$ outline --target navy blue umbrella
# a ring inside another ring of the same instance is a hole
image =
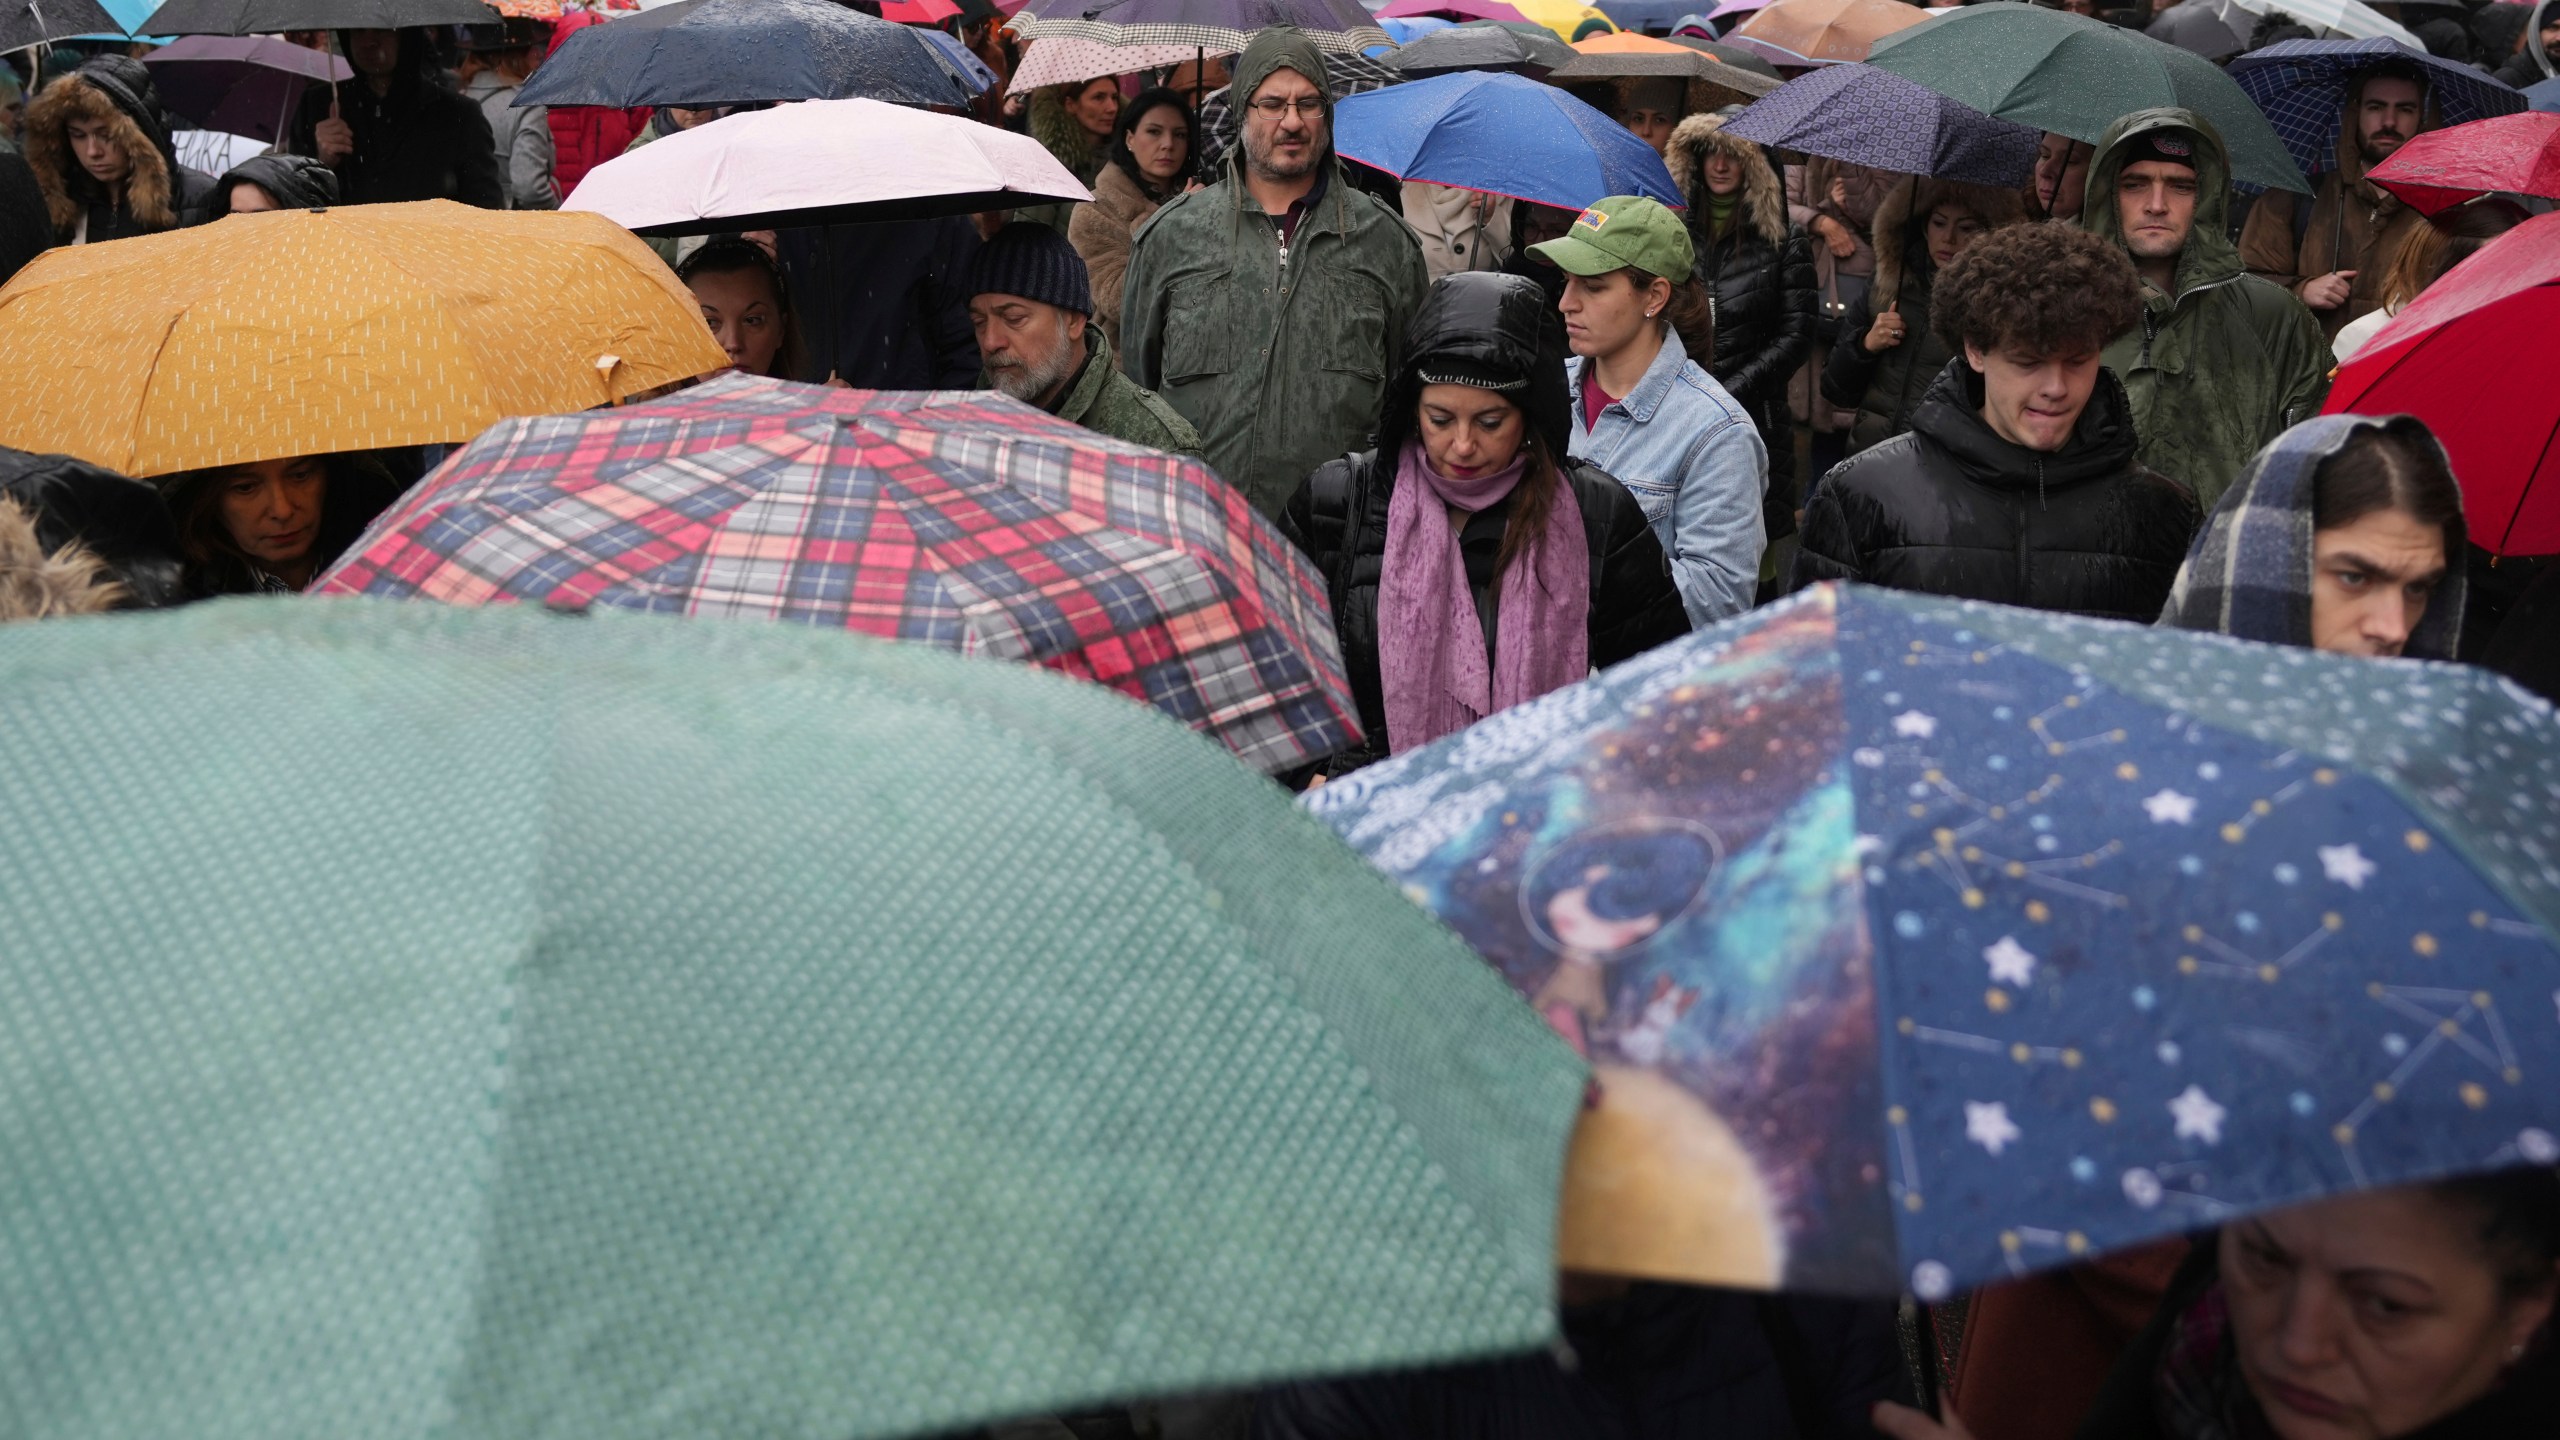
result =
[[[2031,178],[2040,138],[2038,130],[1986,115],[1902,77],[1860,62],[1813,69],[1753,103],[1725,127],[1728,134],[1758,143],[1899,173],[1923,175],[1995,187],[2020,187]]]
[[[1712,8],[1712,3],[1702,6],[1699,0],[1600,0],[1595,6],[1621,29],[1655,35],[1665,35],[1683,19]]]
[[[2336,149],[2349,85],[2354,77],[2382,62],[2395,62],[2422,70],[2432,108],[2446,126],[2523,111],[2528,104],[2517,90],[2472,68],[2383,39],[2285,41],[2233,59],[2226,69],[2242,90],[2263,112],[2306,176],[2337,168]]]
[[[1353,96],[1338,103],[1335,142],[1340,155],[1406,179],[1462,187],[1574,211],[1610,195],[1644,195],[1675,207],[1685,203],[1659,155],[1614,120],[1560,89],[1507,73],[1459,72]]]
[[[864,98],[915,105],[966,105],[972,92],[918,28],[889,22],[821,0],[679,0],[673,4],[577,32],[526,81],[515,105],[694,108],[763,101]]]

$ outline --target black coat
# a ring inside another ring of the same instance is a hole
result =
[[[962,216],[936,220],[794,228],[780,232],[780,257],[808,359],[807,380],[816,384],[832,377],[866,389],[966,389],[975,387],[982,362],[967,315],[966,271],[982,244],[973,222]]]
[[[77,541],[107,564],[132,608],[152,608],[181,599],[183,563],[176,527],[158,487],[63,454],[36,454],[0,447],[0,496],[16,502],[32,516],[40,545],[49,553]]]
[[[1980,377],[1959,357],[1943,369],[1912,417],[1912,430],[1845,460],[1819,483],[1809,501],[1791,588],[1840,578],[1947,596],[2150,623],[2157,619],[2202,515],[2186,487],[2135,464],[2136,434],[2123,386],[2104,370],[2071,439],[2057,453],[2037,453],[2003,439],[1982,419]]]
[[[1810,352],[1817,299],[1817,280],[1807,237],[1800,228],[1790,227],[1776,246],[1739,215],[1724,237],[1712,241],[1693,229],[1697,255],[1696,277],[1708,288],[1713,306],[1713,351],[1709,371],[1751,414],[1768,451],[1770,470],[1764,512],[1772,541],[1795,532],[1799,498],[1786,384]]]
[[[1356,749],[1334,759],[1330,773],[1341,774],[1390,754],[1380,671],[1378,599],[1398,457],[1411,432],[1421,384],[1417,370],[1435,361],[1530,377],[1520,399],[1529,425],[1551,457],[1564,457],[1571,435],[1562,355],[1542,317],[1543,296],[1536,283],[1514,276],[1471,272],[1435,284],[1414,320],[1403,364],[1386,389],[1377,447],[1327,463],[1305,482],[1282,510],[1281,529],[1310,558],[1323,577],[1365,738]],[[1687,619],[1665,557],[1638,503],[1622,484],[1594,466],[1565,459],[1558,502],[1578,505],[1589,553],[1588,646],[1594,667],[1607,667],[1688,632]],[[1498,551],[1515,496],[1473,514],[1458,533],[1461,552],[1490,654],[1498,617]]]
[[[293,154],[316,156],[316,126],[330,116],[333,95],[354,133],[355,152],[337,167],[339,202],[348,205],[445,199],[490,209],[506,209],[503,182],[488,121],[478,103],[447,87],[429,66],[417,31],[401,31],[401,66],[388,93],[378,96],[361,76],[335,85],[312,85],[305,92],[291,132]]]
[[[1905,325],[1903,342],[1880,353],[1866,351],[1863,342],[1875,319],[1875,292],[1862,293],[1846,311],[1819,378],[1822,394],[1831,404],[1856,411],[1845,453],[1854,455],[1910,428],[1910,417],[1955,352],[1931,325],[1931,302],[1934,273],[1924,238],[1906,249],[1901,280],[1893,302]]]
[[[1253,1440],[1687,1440],[1691,1437],[1734,1437],[1738,1440],[1872,1440],[1867,1415],[1877,1399],[1907,1399],[1890,1304],[1786,1298],[1670,1285],[1638,1284],[1620,1301],[1563,1311],[1563,1329],[1577,1364],[1569,1370],[1544,1354],[1379,1376],[1289,1385],[1267,1393],[1255,1417]]]
[[[56,242],[43,191],[28,163],[17,153],[0,150],[0,284],[5,284],[16,272]]]

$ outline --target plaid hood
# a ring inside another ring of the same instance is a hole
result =
[[[2295,425],[2261,450],[2223,496],[2187,553],[2159,623],[2176,628],[2212,631],[2248,640],[2311,647],[2315,471],[2362,430],[2387,427],[2434,446],[2432,435],[2412,417],[2319,416]],[[2453,660],[2466,600],[2460,537],[2448,536],[2448,572],[2403,651],[2407,658]]]
[[[2175,296],[2230,280],[2245,272],[2238,250],[2229,234],[2230,166],[2223,140],[2212,124],[2190,110],[2160,107],[2136,111],[2120,119],[2103,133],[2089,166],[2081,223],[2084,228],[2120,246],[2125,243],[2115,196],[2118,177],[2127,162],[2128,141],[2163,129],[2183,132],[2194,144],[2199,186],[2194,223],[2175,273]]]

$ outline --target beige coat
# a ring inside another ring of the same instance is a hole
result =
[[[1419,240],[1429,275],[1433,281],[1453,273],[1499,270],[1509,257],[1513,201],[1507,197],[1427,182],[1404,182],[1401,188],[1401,212]]]
[[[2427,223],[2426,217],[2365,178],[2365,164],[2353,136],[2351,114],[2342,124],[2336,150],[2337,166],[2320,177],[2314,197],[2279,189],[2268,189],[2252,207],[2238,244],[2246,270],[2286,287],[2299,299],[2304,283],[2338,269],[2356,271],[2346,303],[2316,315],[2330,341],[2350,322],[2382,307],[2385,277],[2404,242]],[[2308,221],[2296,226],[2297,208],[2309,205]]]
[[[1069,222],[1068,239],[1087,265],[1095,316],[1116,349],[1119,344],[1123,291],[1134,231],[1160,208],[1119,165],[1106,163],[1091,184],[1095,197],[1094,203],[1077,206]]]

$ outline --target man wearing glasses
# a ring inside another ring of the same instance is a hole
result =
[[[1382,393],[1429,280],[1418,242],[1396,211],[1346,181],[1332,152],[1326,68],[1319,51],[1296,30],[1262,30],[1238,59],[1232,91],[1243,105],[1242,143],[1214,185],[1169,200],[1136,234],[1125,287],[1123,332],[1128,374],[1172,404],[1200,433],[1208,462],[1266,516],[1274,517],[1313,469],[1345,452],[1365,447],[1376,424]]]

